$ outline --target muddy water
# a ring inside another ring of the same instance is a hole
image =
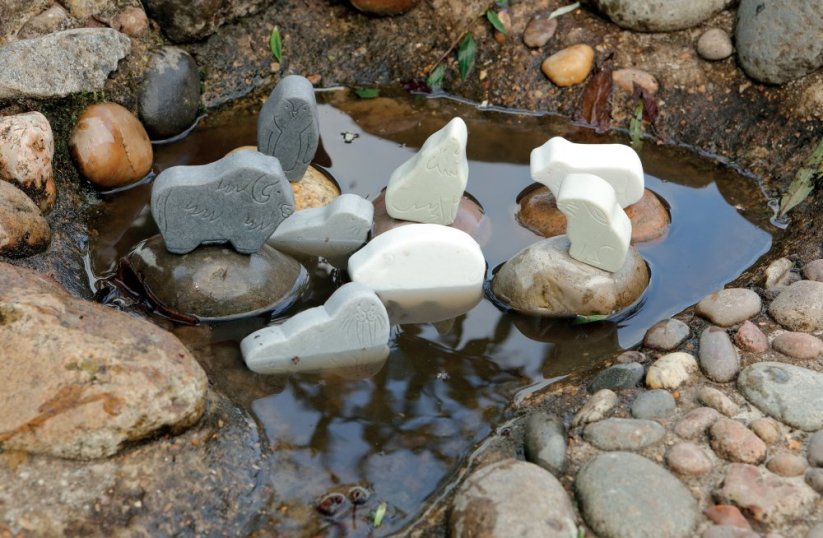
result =
[[[770,248],[772,231],[766,202],[755,183],[714,162],[679,149],[646,146],[641,153],[648,187],[669,203],[673,225],[664,239],[638,246],[652,271],[652,283],[637,308],[608,321],[579,326],[503,313],[487,300],[451,323],[395,326],[388,361],[366,370],[278,378],[255,375],[245,369],[237,347],[240,338],[265,324],[265,320],[176,329],[177,334],[193,348],[216,386],[253,415],[267,434],[272,450],[270,458],[274,492],[269,511],[260,515],[258,532],[283,536],[360,536],[389,534],[407,524],[474,446],[505,418],[510,402],[571,373],[593,370],[604,359],[638,343],[649,326],[686,308],[738,276]],[[558,133],[578,142],[618,142],[554,118],[519,116],[479,110],[450,101],[413,98],[358,100],[339,92],[319,94],[322,144],[316,161],[334,175],[344,191],[374,198],[385,185],[392,170],[411,156],[428,136],[455,115],[462,115],[469,125],[470,193],[484,205],[491,230],[483,246],[490,270],[538,238],[515,221],[517,195],[530,185],[528,152]],[[93,239],[88,261],[91,284],[99,288],[101,299],[128,305],[130,301],[106,292],[117,259],[140,240],[157,232],[147,207],[150,184],[107,197]],[[199,164],[216,160],[235,147],[255,143],[255,118],[239,114],[223,125],[205,124],[181,142],[156,147],[156,172],[175,164]],[[321,303],[334,290],[336,277],[326,265],[308,264],[313,285],[293,311]],[[371,492],[364,505],[345,500],[334,515],[322,515],[316,507],[325,494],[340,493],[343,500],[356,485]],[[372,513],[383,502],[388,510],[378,531],[371,526]]]

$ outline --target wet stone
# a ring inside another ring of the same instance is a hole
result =
[[[823,282],[823,259],[818,259],[812,261],[805,265],[802,269],[803,274],[805,278],[812,281]]]
[[[523,41],[528,47],[537,48],[544,46],[555,34],[558,24],[557,18],[548,19],[548,15],[542,14],[534,16],[527,25],[523,35]]]
[[[738,388],[747,399],[762,411],[786,424],[805,431],[815,431],[823,428],[823,374],[804,368],[792,365],[774,362],[762,362],[751,365],[741,372],[737,382]]]
[[[803,475],[806,470],[808,465],[805,459],[797,455],[793,454],[782,453],[774,456],[767,462],[766,467],[768,470],[780,476],[790,477]]]
[[[619,450],[637,450],[659,442],[665,434],[665,430],[659,423],[649,420],[614,418],[609,418],[587,425],[583,432],[583,438],[598,449],[610,451]]]
[[[823,467],[823,430],[819,430],[815,434],[811,436],[807,446],[807,457],[809,464],[815,467]]]
[[[737,528],[750,530],[751,526],[744,516],[736,506],[719,504],[710,506],[704,510],[704,515],[717,525],[728,526],[738,527]]]
[[[572,427],[577,426],[601,420],[612,410],[617,403],[618,399],[616,393],[609,389],[601,389],[590,398],[576,414],[572,421]]]
[[[594,64],[594,49],[586,44],[577,44],[555,53],[544,60],[541,66],[543,73],[556,85],[560,87],[568,87],[582,83],[590,72]]]
[[[768,339],[761,329],[747,319],[738,329],[735,335],[735,344],[744,351],[755,352],[762,352],[769,349],[769,344]]]
[[[712,28],[703,33],[698,40],[696,45],[696,49],[698,53],[703,59],[711,61],[717,61],[725,59],[731,56],[733,52],[733,46],[730,37],[726,31],[718,28]]]
[[[307,277],[301,265],[292,258],[265,245],[260,251],[250,255],[243,255],[223,246],[208,246],[199,248],[186,255],[177,255],[169,253],[159,235],[142,242],[135,247],[126,259],[131,272],[136,276],[152,301],[171,314],[202,320],[227,319],[256,315],[269,311],[282,311],[294,302]]]
[[[766,444],[750,430],[737,421],[726,418],[719,418],[709,429],[712,448],[719,456],[729,461],[735,462],[755,464],[761,463],[765,458],[766,454]]]
[[[294,74],[282,79],[273,90],[259,113],[257,127],[258,148],[260,152],[277,158],[285,174],[289,181],[297,181],[302,178],[315,155],[319,142],[319,124],[317,107],[312,84],[305,78]]]
[[[780,426],[773,419],[767,418],[760,418],[753,421],[750,425],[751,430],[766,443],[769,444],[773,444],[779,441],[781,437]]]
[[[623,364],[616,364],[598,373],[587,386],[589,392],[594,393],[602,389],[614,389],[633,388],[637,386],[643,378],[645,372],[643,366],[635,362]]]
[[[294,212],[293,193],[276,159],[254,151],[241,151],[229,155],[216,162],[199,166],[177,166],[166,169],[155,179],[151,196],[151,210],[168,250],[179,255],[190,252],[203,243],[230,242],[237,251],[244,254],[257,252],[281,222]]]
[[[780,477],[767,470],[749,464],[733,463],[728,466],[722,485],[713,495],[721,503],[735,505],[755,520],[770,525],[779,525],[785,521],[804,517],[817,499],[817,494],[808,486],[797,479]]]
[[[476,470],[462,483],[452,502],[449,524],[451,536],[459,537],[482,536],[514,536],[532,538],[551,536],[575,538],[577,533],[575,512],[568,495],[559,481],[550,473],[536,465],[511,459],[507,459]]]
[[[679,436],[686,439],[693,439],[702,437],[710,427],[720,416],[716,410],[708,407],[700,407],[690,411],[679,420],[673,431]]]
[[[705,474],[711,470],[713,466],[711,461],[703,449],[697,445],[689,442],[680,442],[669,448],[665,456],[668,467],[673,471],[681,475],[698,476]]]
[[[640,419],[664,419],[673,415],[676,408],[676,403],[670,392],[660,389],[655,389],[640,393],[631,404],[631,412],[634,417]]]
[[[537,412],[530,415],[526,422],[525,433],[525,453],[527,460],[540,466],[556,475],[564,470],[566,462],[566,451],[567,447],[566,432],[561,420],[556,416],[541,412]]]
[[[823,329],[823,282],[805,280],[794,283],[783,290],[769,307],[769,313],[778,323],[790,330],[810,332]]]
[[[200,103],[200,79],[197,65],[191,55],[179,48],[170,46],[161,48],[152,54],[149,66],[145,73],[139,95],[139,116],[149,134],[156,139],[165,139],[183,132],[193,124],[196,118]]]
[[[737,415],[739,411],[739,407],[731,399],[718,389],[708,386],[704,386],[699,389],[697,396],[698,400],[703,404],[718,411],[727,417],[731,417]]]
[[[13,258],[33,255],[46,249],[51,239],[51,230],[40,210],[29,197],[11,183],[4,181],[0,181],[0,256],[5,256]]]
[[[808,469],[805,474],[804,477],[805,482],[815,491],[820,494],[823,494],[823,469],[819,468],[815,468],[811,469]]]
[[[575,480],[575,488],[585,522],[600,536],[617,537],[642,536],[666,536],[672,538],[682,538],[691,537],[699,514],[697,504],[687,488],[667,470],[647,459],[633,453],[615,452],[596,456],[581,469]]]
[[[669,351],[676,348],[689,336],[690,332],[688,325],[676,319],[669,319],[657,323],[648,330],[644,338],[643,344],[647,347],[663,351]]]
[[[823,351],[823,341],[816,337],[810,334],[798,332],[785,332],[776,336],[772,342],[773,349],[795,359],[806,360],[814,359],[820,356]]]
[[[714,292],[697,303],[696,312],[700,315],[708,319],[713,323],[722,327],[728,327],[744,321],[758,314],[761,308],[761,299],[753,290],[740,288],[731,288]]]
[[[315,167],[310,165],[307,169],[303,177],[300,181],[290,183],[293,192],[295,203],[295,211],[310,208],[324,207],[329,204],[337,197],[341,194],[339,186],[328,176]]]
[[[679,387],[689,379],[698,369],[698,365],[696,360],[691,354],[682,352],[668,354],[661,357],[650,366],[646,376],[646,384],[649,388],[656,389],[675,389]]]
[[[737,374],[740,366],[740,361],[738,353],[725,330],[713,326],[705,329],[701,335],[699,343],[699,360],[701,368],[706,376],[711,380],[722,383],[733,380]]]

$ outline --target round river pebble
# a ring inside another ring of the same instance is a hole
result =
[[[738,354],[725,330],[713,326],[705,329],[701,335],[699,343],[699,360],[702,370],[709,379],[720,383],[731,381],[737,375],[740,365],[740,360]]]
[[[729,327],[752,317],[759,313],[761,308],[761,299],[754,291],[741,288],[731,288],[714,292],[700,301],[697,305],[696,310],[698,314],[708,319],[714,324],[724,327]]]
[[[614,418],[609,418],[587,425],[583,432],[583,438],[597,448],[608,451],[619,450],[638,450],[658,442],[665,436],[665,430],[659,423],[649,420]]]
[[[803,360],[815,359],[823,353],[823,341],[811,334],[798,332],[785,332],[776,336],[772,342],[773,349],[790,357]]]
[[[810,332],[823,329],[823,282],[803,280],[786,287],[769,306],[769,312],[776,321],[788,329],[795,331],[803,331]]]
[[[766,465],[767,469],[776,474],[782,476],[790,477],[803,475],[808,466],[806,460],[798,455],[782,453],[774,456],[770,458]]]
[[[676,403],[672,395],[668,391],[660,389],[653,389],[639,394],[631,404],[631,412],[634,417],[640,419],[660,419],[669,417],[673,415],[676,408]]]
[[[689,442],[681,442],[670,447],[665,456],[668,467],[673,471],[679,474],[697,476],[702,475],[710,471],[713,466],[711,460],[703,449],[697,445]]]
[[[738,388],[748,400],[764,412],[786,424],[807,431],[816,431],[823,428],[823,374],[812,370],[793,365],[774,362],[760,362],[747,367],[740,375],[737,381]]]
[[[770,418],[760,418],[753,421],[750,425],[750,429],[767,444],[773,444],[780,440],[781,436],[780,427],[777,422]]]
[[[689,336],[690,332],[688,325],[676,319],[669,319],[657,323],[648,330],[644,338],[643,344],[647,347],[663,351],[669,351],[675,349]]]
[[[688,380],[698,369],[698,365],[696,359],[690,354],[681,352],[667,354],[660,358],[651,365],[646,375],[646,385],[651,388],[656,389],[676,389]]]
[[[735,343],[741,350],[752,352],[762,352],[769,349],[769,344],[768,339],[761,329],[749,320],[745,320],[738,329],[735,335]]]
[[[702,34],[698,40],[696,47],[698,53],[703,59],[711,61],[716,61],[725,59],[731,56],[733,52],[733,47],[731,39],[727,32],[718,28],[714,28],[708,30]]]
[[[577,44],[562,50],[550,56],[544,60],[541,67],[545,75],[557,86],[566,87],[582,83],[591,71],[594,64],[594,49],[586,44]]]
[[[614,452],[596,456],[581,469],[576,478],[574,485],[584,519],[596,534],[603,537],[662,536],[669,538],[682,538],[691,537],[699,514],[697,504],[688,489],[668,471],[644,457],[632,453]]]
[[[760,463],[766,458],[766,444],[750,430],[737,421],[726,418],[720,418],[710,427],[711,446],[719,456],[729,461],[754,464]]]
[[[587,386],[589,392],[594,393],[602,389],[612,389],[612,390],[636,387],[643,378],[645,372],[643,366],[636,362],[632,362],[624,364],[616,364],[598,373]]]

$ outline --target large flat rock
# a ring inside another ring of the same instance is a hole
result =
[[[777,362],[762,362],[751,365],[741,372],[738,379],[738,388],[748,400],[764,412],[789,425],[807,431],[815,431],[823,428],[823,374],[806,368]]]

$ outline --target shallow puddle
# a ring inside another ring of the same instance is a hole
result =
[[[395,326],[388,360],[372,369],[282,378],[255,375],[245,368],[237,346],[240,338],[265,324],[265,319],[175,330],[195,351],[216,386],[257,418],[270,440],[274,495],[269,511],[260,515],[259,530],[286,536],[361,536],[390,534],[412,521],[429,498],[484,436],[503,420],[510,402],[571,373],[592,370],[604,359],[637,344],[651,324],[675,314],[728,283],[768,251],[771,241],[770,211],[756,183],[719,164],[679,149],[646,145],[641,153],[647,186],[670,205],[672,224],[664,239],[637,246],[653,272],[650,286],[635,309],[608,321],[582,325],[537,319],[501,312],[488,299],[451,323]],[[385,185],[391,172],[455,114],[468,122],[470,171],[468,191],[484,206],[490,225],[483,247],[490,271],[539,237],[516,223],[517,195],[531,184],[528,167],[529,151],[557,134],[578,142],[626,142],[598,135],[555,118],[523,116],[485,111],[451,101],[406,97],[357,100],[342,92],[319,94],[322,143],[316,162],[333,174],[343,190],[373,199]],[[139,241],[157,232],[147,206],[150,184],[108,196],[93,234],[88,263],[91,282],[106,302],[123,301],[106,284],[120,258]],[[237,114],[228,125],[203,125],[182,141],[156,147],[156,171],[178,164],[200,164],[214,161],[235,147],[255,143],[256,118]],[[327,265],[308,265],[313,287],[290,312],[320,304],[337,285]],[[322,515],[316,506],[329,492],[343,495],[322,505],[328,512],[342,501],[334,516]],[[373,511],[386,502],[387,511],[379,530],[372,528]],[[371,493],[364,503],[362,490],[349,491],[359,485]]]

